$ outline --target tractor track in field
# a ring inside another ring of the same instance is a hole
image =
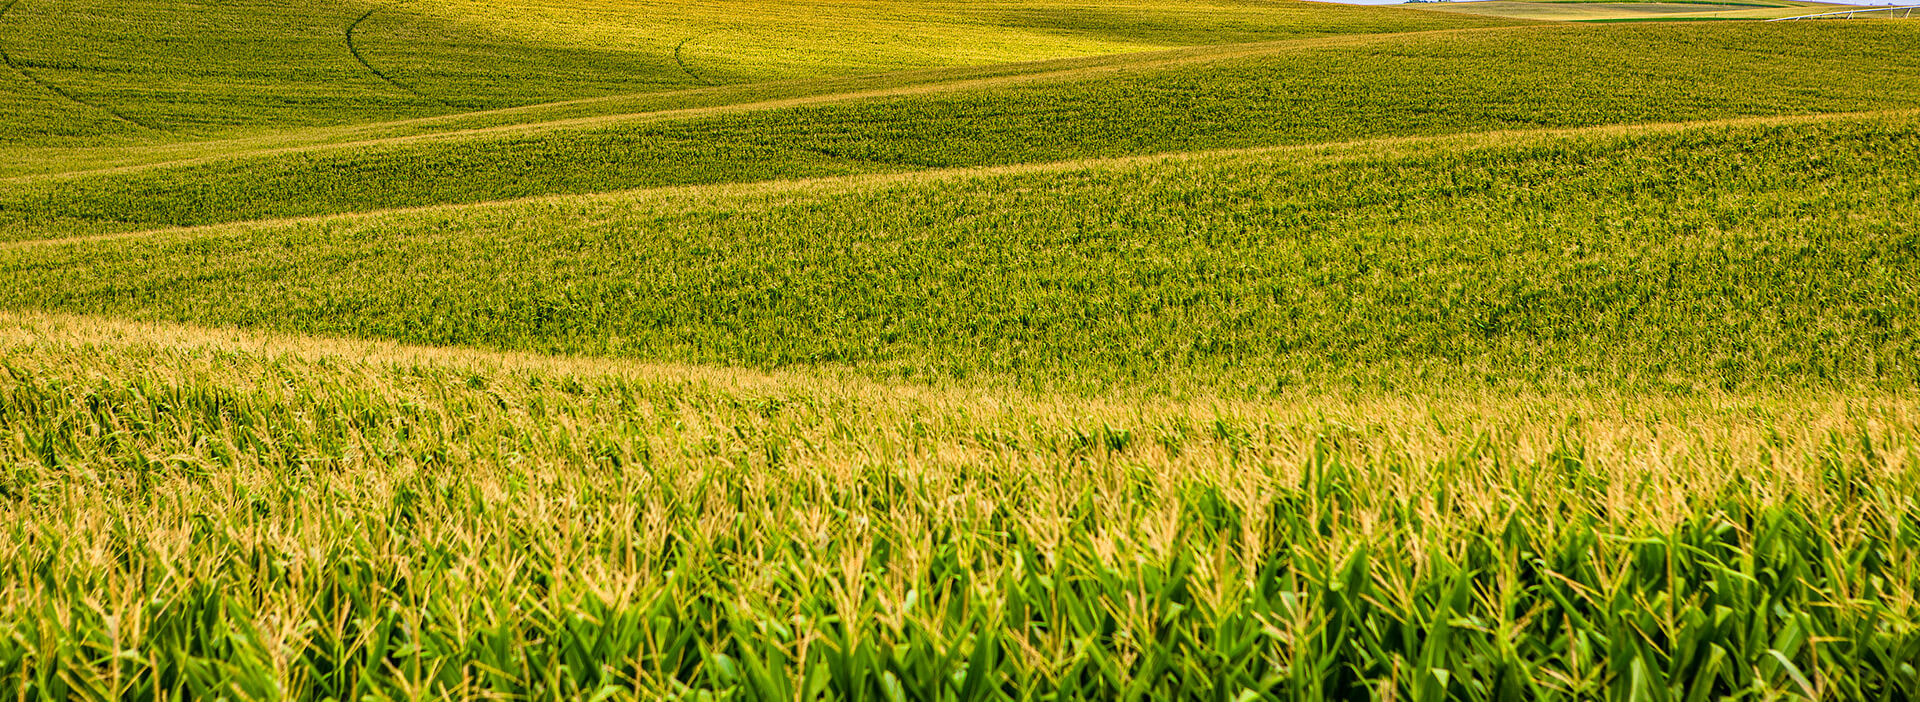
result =
[[[693,71],[684,59],[683,51],[687,44],[705,38],[719,30],[715,30],[697,35],[686,37],[677,43],[672,53],[675,62],[681,71],[700,84],[711,86],[716,86],[721,84],[704,77]]]
[[[404,92],[447,108],[456,109],[453,105],[439,98],[423,92],[397,79],[373,65],[360,50],[355,41],[355,37],[360,27],[374,15],[386,8],[376,6],[360,16],[347,26],[345,33],[345,44],[348,51],[361,66],[382,81]]]
[[[0,43],[0,61],[35,85],[71,103],[106,114],[117,120],[146,130],[158,132],[165,131],[158,127],[133,118],[109,107],[83,99],[56,85],[41,78],[18,63],[11,53],[6,50],[4,43]],[[0,7],[0,21],[5,17],[21,0],[6,0]]]
[[[269,156],[466,139],[494,135],[521,134],[556,129],[582,129],[667,122],[749,112],[814,106],[867,100],[962,92],[967,90],[1083,79],[1142,70],[1260,57],[1282,53],[1424,35],[1510,31],[1514,27],[1487,27],[1360,35],[1347,35],[1185,48],[1151,52],[1050,60],[1035,63],[1062,66],[1033,72],[936,80],[931,82],[694,107],[675,107],[579,117],[570,117],[344,141],[274,147],[212,156],[201,156],[55,173],[0,177],[0,184],[129,172]],[[406,120],[416,122],[469,115],[510,113],[562,104],[582,104],[621,99],[623,95]]]

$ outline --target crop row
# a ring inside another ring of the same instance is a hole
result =
[[[152,143],[281,129],[405,118],[459,111],[696,87],[717,80],[728,83],[865,74],[919,67],[977,65],[1177,46],[1325,35],[1510,24],[1502,20],[1380,8],[1341,8],[1285,4],[1220,6],[1190,0],[1096,11],[1030,1],[972,9],[939,3],[896,0],[855,9],[833,2],[728,5],[724,10],[690,2],[521,4],[445,0],[423,3],[347,2],[308,6],[261,0],[190,4],[157,0],[22,0],[0,4],[0,43],[13,61],[0,74],[15,74],[14,63],[59,91],[24,84],[0,97],[0,143],[29,146]],[[684,41],[694,38],[702,77],[687,72]],[[101,117],[109,111],[127,115],[147,128]],[[365,60],[364,66],[349,50],[348,27]],[[414,90],[386,83],[377,70]]]
[[[519,131],[267,155],[15,184],[0,196],[0,224],[14,239],[56,235],[74,228],[50,226],[63,220],[105,229],[184,225],[666,185],[772,180],[858,171],[1036,162],[1205,149],[1349,141],[1363,138],[1915,107],[1920,83],[1911,51],[1915,30],[1899,23],[1792,23],[1755,26],[1551,27],[1347,40],[1240,59],[1104,72],[1068,80],[655,122]]]
[[[1547,137],[1478,138],[1057,168],[762,187],[699,188],[168,233],[102,241],[21,245],[0,251],[0,306],[542,352],[582,353],[725,365],[847,367],[873,376],[978,380],[1080,390],[1135,386],[1178,392],[1190,386],[1258,393],[1331,381],[1393,388],[1460,382],[1535,387],[1909,386],[1920,377],[1917,300],[1920,134],[1910,116]]]
[[[0,576],[0,681],[20,697],[334,699],[509,696],[528,699],[1623,699],[1904,699],[1920,693],[1912,662],[1920,653],[1920,508],[1915,502],[1920,426],[1912,400],[1870,396],[1460,396],[1410,400],[1305,395],[1273,402],[1121,403],[439,351],[418,351],[10,315],[0,348]]]

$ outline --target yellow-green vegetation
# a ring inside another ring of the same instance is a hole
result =
[[[4,320],[0,448],[12,467],[0,484],[0,670],[23,696],[388,698],[1105,699],[1533,698],[1907,697],[1917,690],[1915,464],[1920,414],[1911,397],[1869,394],[1310,395],[1260,402],[1113,400],[870,384],[852,379],[474,353],[13,314]]]
[[[1920,22],[1544,23],[1470,13],[1730,19],[1812,11],[1796,2],[1492,3],[1428,9],[1253,0],[593,0],[0,0],[0,700],[801,700],[1902,700],[1920,697]]]
[[[0,198],[0,238],[18,239],[639,187],[822,176],[940,167],[993,165],[1207,149],[1347,141],[1370,137],[1920,107],[1920,56],[1910,50],[1914,28],[1894,23],[1750,24],[1733,27],[1547,26],[1243,45],[1232,50],[1151,56],[1134,61],[904,88],[890,94],[674,112],[593,117],[220,158],[14,180]]]
[[[420,15],[483,28],[530,43],[555,44],[668,56],[696,83],[725,83],[854,74],[910,68],[977,65],[1190,46],[1240,43],[1304,37],[1418,31],[1471,25],[1384,8],[1319,6],[1311,3],[1252,0],[1110,1],[1096,4],[1053,0],[978,2],[963,0],[910,0],[880,3],[857,0],[800,0],[777,3],[742,0],[696,3],[649,0],[562,0],[535,4],[502,0],[424,0],[407,8]]]
[[[1702,0],[1632,1],[1616,2],[1605,0],[1479,0],[1460,2],[1428,2],[1415,5],[1421,9],[1489,17],[1554,21],[1611,22],[1737,20],[1755,20],[1788,17],[1848,8],[1854,6],[1796,0]]]
[[[1920,120],[1906,116],[1405,140],[1182,157],[774,185],[691,188],[18,245],[0,251],[0,306],[452,344],[758,366],[847,365],[870,374],[939,380],[985,376],[1058,390],[1195,384],[1214,390],[1329,381],[1389,383],[1460,377],[1522,386],[1703,384],[1738,388],[1781,384],[1910,386],[1920,379],[1916,270],[1920,268],[1920,189],[1903,164],[1920,163]]]
[[[1045,0],[1000,4],[948,2],[815,0],[807,2],[570,2],[544,3],[444,0],[399,3],[359,1],[296,3],[279,0],[162,3],[157,0],[0,0],[0,46],[8,54],[7,99],[0,103],[0,144],[82,144],[107,138],[148,142],[304,125],[336,124],[779,78],[818,78],[914,68],[969,65],[1323,35],[1413,31],[1495,24],[1500,20],[1449,17],[1365,7],[1325,8],[1308,3],[1222,0],[1118,4],[1096,7]]]
[[[1283,1],[1088,6],[1030,1],[1004,4],[915,2],[725,3],[323,3],[298,7],[276,0],[173,3],[154,0],[0,0],[0,146],[0,174],[42,173],[224,155],[469,128],[872,91],[925,83],[1058,70],[1055,61],[1081,57],[1065,67],[1100,65],[1099,57],[1186,46],[1219,54],[1224,43],[1510,25],[1515,21]],[[715,41],[745,54],[711,53]],[[957,54],[930,51],[940,41]],[[708,67],[702,56],[733,63]]]

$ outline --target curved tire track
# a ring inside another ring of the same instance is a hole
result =
[[[347,49],[354,59],[368,71],[384,82],[404,92],[451,109],[453,105],[437,97],[427,94],[400,81],[372,65],[361,52],[355,42],[355,36],[361,25],[375,14],[386,8],[374,7],[353,21],[345,30],[345,41]]]
[[[673,51],[673,59],[680,69],[684,73],[700,84],[711,86],[721,85],[704,77],[692,70],[683,57],[683,49],[689,43],[700,40],[717,32],[717,30],[683,38],[675,47]]]
[[[35,85],[40,87],[71,103],[106,114],[118,121],[151,131],[165,131],[158,127],[136,119],[104,105],[91,102],[81,98],[54,84],[42,79],[19,64],[13,56],[5,48],[4,44],[0,44],[0,61]],[[4,19],[6,14],[16,6],[20,0],[6,0],[0,7],[0,19]]]

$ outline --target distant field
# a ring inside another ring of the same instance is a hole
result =
[[[1753,20],[1796,16],[1850,8],[1855,6],[1787,0],[1743,0],[1735,2],[1715,2],[1708,0],[1686,0],[1671,2],[1608,2],[1596,0],[1477,0],[1465,2],[1434,2],[1415,5],[1421,9],[1489,17],[1553,21],[1650,21]]]
[[[697,83],[730,83],[865,73],[913,68],[972,65],[1188,46],[1229,44],[1304,37],[1417,31],[1470,25],[1383,8],[1317,6],[1309,3],[1248,0],[1114,1],[1092,4],[1047,0],[1005,2],[925,1],[875,3],[822,0],[770,3],[735,0],[701,4],[632,0],[562,0],[535,4],[489,0],[423,0],[410,10],[427,17],[479,26],[532,43],[552,43],[667,55]]]
[[[665,700],[704,701],[1904,700],[1920,692],[1920,74],[1920,22],[1761,23],[1751,19],[1823,10],[1803,1],[1497,2],[1363,8],[1286,0],[603,0],[0,0],[0,698],[23,700]]]
[[[1611,386],[1908,385],[1920,380],[1913,270],[1920,265],[1920,191],[1899,165],[1920,160],[1920,132],[1912,115],[1675,129],[1403,141],[988,173],[643,191],[633,194],[180,231],[0,249],[0,306],[462,345],[757,366],[842,366],[885,377],[1000,380],[1073,390],[1172,383],[1213,391],[1331,381],[1417,385],[1430,376],[1541,388],[1595,382]]]
[[[1373,137],[1920,107],[1920,56],[1906,50],[1914,36],[1909,27],[1879,23],[1808,23],[1765,27],[1542,27],[1257,45],[1230,52],[1186,54],[907,89],[905,94],[816,99],[814,103],[596,117],[457,133],[238,155],[104,172],[15,180],[0,198],[0,238],[19,239],[665,185],[717,183],[1351,140]]]
[[[173,3],[150,0],[0,0],[0,44],[12,60],[0,109],[0,145],[146,143],[279,128],[348,123],[779,78],[836,76],[924,67],[957,66],[1297,37],[1483,26],[1500,20],[1449,17],[1365,7],[1323,8],[1300,2],[1189,2],[1122,4],[1096,9],[1040,1],[995,5],[894,0],[872,4],[829,0],[799,3],[497,3],[438,0],[399,4],[352,1],[315,3],[257,0]]]

